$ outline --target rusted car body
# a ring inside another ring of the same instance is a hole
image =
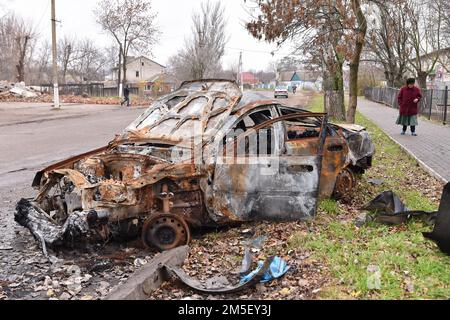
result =
[[[154,102],[150,108],[106,147],[58,163],[38,173],[32,185],[40,192],[33,201],[23,200],[17,206],[16,221],[25,226],[45,245],[74,245],[82,240],[105,241],[118,236],[141,236],[145,245],[167,250],[190,242],[190,228],[217,226],[256,220],[283,221],[309,220],[315,217],[319,198],[342,196],[351,192],[356,182],[355,176],[370,167],[375,148],[364,128],[355,126],[340,126],[329,124],[326,115],[284,106],[275,101],[246,101],[235,82],[219,80],[185,82],[179,90]]]

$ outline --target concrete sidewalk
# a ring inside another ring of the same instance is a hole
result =
[[[427,170],[436,177],[445,182],[450,181],[450,127],[448,127],[425,120],[419,120],[419,125],[417,129],[418,137],[413,137],[409,131],[405,137],[401,135],[402,128],[395,124],[398,114],[398,110],[376,103],[361,98],[357,106],[360,112],[375,123],[406,151],[414,157]]]

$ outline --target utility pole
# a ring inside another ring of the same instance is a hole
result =
[[[122,85],[121,75],[122,73],[122,46],[120,43],[119,54],[119,58],[118,75],[118,88],[119,92],[118,93],[119,97],[122,97],[123,90]]]
[[[57,53],[56,30],[56,15],[55,0],[51,0],[51,11],[52,33],[52,45],[53,67],[53,76],[54,98],[54,108],[56,109],[60,109],[59,89],[58,80],[58,74],[57,57]]]
[[[244,89],[243,76],[243,65],[242,52],[240,52],[239,63],[239,73],[238,77],[240,77],[240,79],[239,79],[241,91],[245,90]]]

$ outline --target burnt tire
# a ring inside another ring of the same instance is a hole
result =
[[[355,176],[352,170],[348,168],[347,168],[340,173],[337,178],[333,196],[336,199],[341,199],[347,196],[353,191],[357,184]]]
[[[166,251],[189,244],[191,240],[191,234],[189,226],[183,218],[169,214],[161,214],[147,220],[144,224],[142,232],[142,240],[145,247],[150,248],[154,248],[161,252]]]

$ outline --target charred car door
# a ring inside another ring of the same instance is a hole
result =
[[[326,139],[323,148],[323,156],[320,185],[320,198],[322,199],[331,197],[335,191],[336,182],[340,175],[346,176],[346,171],[349,164],[347,160],[347,156],[349,151],[347,143],[342,135],[331,126],[327,126],[326,133]],[[320,131],[321,123],[314,118],[309,117],[298,118],[285,121],[286,133],[286,145],[288,154],[298,156],[314,156],[318,154],[321,145],[320,136]],[[293,114],[299,111],[291,109],[280,107],[279,112],[281,116]]]
[[[216,165],[213,185],[214,213],[213,218],[216,222],[261,220],[276,221],[295,221],[309,219],[315,216],[317,204],[321,163],[320,155],[301,156],[286,152],[286,133],[284,121],[305,116],[301,114],[279,117],[274,105],[263,109],[240,117],[233,129],[225,138],[222,150],[219,154]],[[325,124],[323,116],[319,121]],[[324,135],[321,139],[323,147]]]

